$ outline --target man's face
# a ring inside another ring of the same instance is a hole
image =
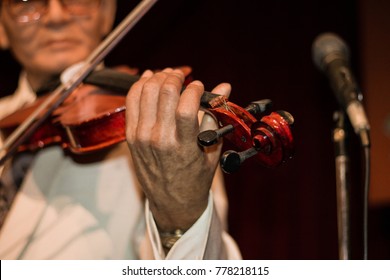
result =
[[[27,23],[23,23],[19,22],[7,7],[7,1],[3,1],[0,16],[0,42],[3,48],[8,46],[17,59],[28,73],[36,75],[56,75],[62,72],[67,67],[83,60],[94,50],[101,40],[110,30],[114,17],[116,5],[116,0],[102,0],[100,5],[95,5],[89,11],[87,16],[80,17],[72,15],[65,7],[60,0],[49,0],[45,11],[39,20]]]

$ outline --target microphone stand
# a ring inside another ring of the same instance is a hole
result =
[[[350,209],[349,205],[350,179],[350,172],[349,159],[346,147],[346,136],[345,121],[346,117],[344,112],[340,111],[336,111],[334,114],[335,127],[333,131],[333,139],[335,150],[335,158],[336,180],[337,202],[338,239],[339,251],[339,260],[346,260],[350,259]]]

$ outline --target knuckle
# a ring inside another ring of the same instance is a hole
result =
[[[126,129],[125,133],[127,142],[129,142],[129,144],[133,144],[134,142],[134,135],[133,131],[129,128],[126,128]]]
[[[156,150],[160,152],[168,152],[173,150],[174,143],[173,138],[174,140],[173,133],[172,133],[168,136],[162,132],[160,128],[157,125],[154,130],[155,133],[151,136],[150,143],[154,148]]]
[[[178,107],[176,111],[176,118],[179,119],[186,121],[191,121],[198,117],[196,116],[187,108],[183,107]]]
[[[175,84],[175,82],[171,80],[167,80],[164,84],[161,89],[161,94],[164,94],[168,95],[177,94],[179,91],[178,84]]]
[[[183,71],[180,70],[180,69],[176,69],[170,74],[174,77],[180,80],[180,81],[184,80],[185,76],[183,72]]]
[[[135,142],[136,144],[141,145],[148,146],[150,142],[150,137],[149,133],[148,133],[143,130],[142,130],[138,132],[135,138]]]
[[[143,86],[142,91],[145,92],[158,92],[159,88],[159,85],[157,81],[153,80],[150,80],[146,82],[145,83]]]
[[[142,88],[144,83],[142,82],[144,81],[139,80],[133,84],[129,90],[129,92],[128,96],[131,96],[133,92],[134,93],[140,91]]]

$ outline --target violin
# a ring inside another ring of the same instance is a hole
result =
[[[63,82],[50,94],[40,99],[32,106],[18,111],[0,121],[0,128],[6,137],[4,144],[0,149],[0,166],[4,164],[7,158],[19,151],[40,149],[49,145],[58,144],[76,154],[89,153],[101,150],[125,140],[125,95],[131,86],[139,78],[125,73],[106,69],[95,71],[96,67],[143,15],[154,5],[157,0],[143,0],[138,5],[107,37],[70,78]],[[285,111],[272,112],[268,114],[271,104],[271,100],[263,100],[254,102],[244,109],[229,101],[225,97],[204,91],[201,101],[202,108],[216,118],[219,129],[201,132],[198,136],[198,142],[200,146],[210,146],[218,142],[221,137],[228,139],[239,151],[226,151],[221,158],[221,165],[223,170],[228,173],[236,171],[247,158],[254,157],[263,165],[269,167],[274,167],[292,157],[293,151],[293,139],[291,131],[291,127],[294,122],[292,115]]]
[[[18,151],[32,151],[56,144],[76,154],[92,153],[109,147],[125,140],[125,96],[132,84],[139,79],[136,76],[110,69],[105,69],[92,72],[84,81],[84,85],[78,88],[60,107],[53,111],[52,115],[32,133],[26,142],[18,146]],[[267,167],[275,167],[293,156],[293,140],[291,128],[294,122],[292,115],[285,111],[269,112],[272,102],[267,99],[253,102],[245,109],[229,101],[225,97],[208,92],[204,92],[201,99],[201,109],[212,115],[217,120],[219,129],[203,131],[198,136],[198,143],[202,146],[210,146],[216,144],[222,136],[232,143],[239,151],[226,151],[221,158],[221,165],[223,170],[228,173],[236,171],[247,158],[254,156],[258,162]],[[15,129],[21,123],[44,101],[46,97],[42,97],[35,103],[8,116],[0,121],[0,129],[7,138]]]

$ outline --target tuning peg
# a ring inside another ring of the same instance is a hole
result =
[[[255,101],[253,102],[244,109],[248,111],[248,112],[255,116],[256,115],[265,113],[271,109],[272,105],[272,101],[269,99],[263,99],[261,100]]]
[[[277,113],[287,122],[289,126],[293,126],[294,122],[294,118],[289,112],[281,110],[277,111]]]
[[[257,154],[259,152],[253,147],[242,152],[238,152],[231,150],[226,151],[222,156],[220,160],[220,164],[222,169],[225,173],[232,173],[238,170],[243,162],[247,159]]]
[[[233,125],[229,124],[229,125],[223,127],[215,130],[207,130],[200,133],[199,132],[198,139],[198,143],[202,146],[209,146],[213,145],[217,143],[220,137],[222,137],[228,133],[232,132],[234,129]]]

